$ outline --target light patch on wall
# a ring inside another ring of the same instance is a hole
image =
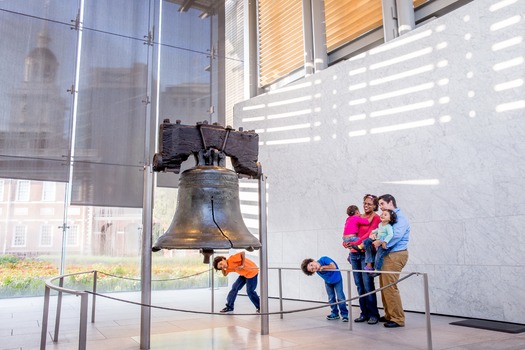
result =
[[[386,67],[393,65],[413,59],[421,57],[432,53],[433,50],[432,47],[428,47],[423,49],[406,54],[407,55],[398,56],[389,60],[387,60],[374,64],[370,65],[370,69],[373,70]]]
[[[495,71],[499,71],[510,68],[515,67],[524,63],[524,59],[523,56],[520,56],[507,61],[498,63],[493,66],[493,70]]]
[[[310,123],[305,123],[303,124],[289,125],[285,126],[269,128],[266,129],[266,132],[278,132],[285,131],[303,129],[312,127]]]
[[[366,118],[366,114],[362,113],[364,114],[360,114],[349,116],[349,121],[353,121],[362,120]]]
[[[520,101],[516,101],[502,104],[496,106],[496,112],[500,113],[519,109],[525,109],[525,100],[518,100]]]
[[[365,88],[367,87],[367,83],[365,82],[357,84],[356,84],[349,86],[349,91],[353,91]]]
[[[313,110],[309,109],[303,109],[305,110],[301,110],[290,112],[282,113],[278,114],[268,115],[267,118],[268,120],[275,119],[287,118],[305,115],[311,114]]]
[[[292,144],[303,143],[307,143],[311,141],[311,139],[310,137],[306,137],[304,138],[287,139],[279,140],[267,141],[266,144],[269,145],[273,145]]]
[[[267,106],[264,104],[257,104],[259,105],[246,106],[241,109],[244,111],[254,110],[264,108]]]
[[[320,141],[321,139],[321,137],[319,136],[314,136],[313,140],[316,141]]]
[[[507,48],[517,45],[521,44],[523,40],[521,36],[518,36],[513,38],[496,43],[492,45],[492,51],[498,51]]]
[[[523,86],[523,79],[517,79],[511,81],[498,84],[494,86],[494,90],[500,92],[498,91],[503,91],[509,89],[515,88]]]
[[[446,25],[442,24],[443,25],[438,25],[440,26],[436,27],[435,31],[438,32],[442,32],[446,29]]]
[[[434,106],[434,101],[432,100],[427,100],[427,101],[396,107],[378,111],[375,111],[370,113],[370,117],[377,117],[395,114],[402,113],[415,110],[427,108]]]
[[[439,98],[439,103],[442,104],[448,104],[450,101],[450,97],[446,96]]]
[[[451,121],[451,117],[450,115],[447,115],[440,117],[439,120],[440,123],[447,123]]]
[[[241,213],[245,214],[258,215],[258,207],[254,205],[248,205],[240,204],[240,207]]]
[[[370,85],[373,86],[382,84],[397,80],[401,80],[404,79],[431,71],[434,69],[434,65],[430,64],[424,66],[403,72],[396,74],[391,75],[383,78],[377,79],[370,81]]]
[[[350,58],[349,61],[353,61],[361,59],[365,57],[366,57],[366,52],[364,52],[362,53],[357,55]]]
[[[428,37],[432,34],[432,30],[428,29],[420,33],[403,38],[404,37],[399,37],[394,40],[380,46],[372,49],[369,51],[370,55],[374,55],[379,53],[388,51],[392,49],[396,48],[424,39]]]
[[[367,99],[366,98],[362,98],[360,99],[352,100],[348,102],[349,106],[352,106],[366,103],[367,101]]]
[[[363,136],[367,134],[367,131],[365,130],[355,130],[357,131],[352,131],[348,133],[349,137]]]
[[[370,131],[371,134],[385,133],[388,132],[403,130],[422,127],[430,126],[435,124],[435,119],[433,118],[429,118],[431,119],[427,119],[419,121],[398,124],[376,128],[372,128]]]
[[[431,89],[434,87],[434,83],[430,82],[431,83],[426,83],[415,86],[386,93],[378,95],[372,96],[370,97],[370,101],[377,101],[395,97],[406,95],[422,91]]]
[[[446,42],[442,42],[436,45],[436,50],[446,49],[444,48],[448,47],[448,43]]]
[[[269,95],[282,93],[310,87],[313,84],[310,82],[303,82],[305,83],[301,83],[289,86],[284,87],[268,92]],[[317,81],[316,79],[316,84],[319,80],[319,82],[322,81],[318,79]]]
[[[300,97],[289,99],[284,100],[270,103],[268,103],[268,107],[272,107],[290,104],[298,103],[311,100],[312,98],[312,96],[303,96],[301,97]]]
[[[265,119],[265,117],[263,116],[259,116],[257,117],[253,117],[241,118],[242,122],[248,122],[261,121]]]
[[[491,31],[497,31],[519,23],[521,19],[521,15],[516,15],[499,22],[497,22],[491,25],[490,28]]]
[[[366,67],[362,67],[360,68],[359,68],[349,71],[349,76],[352,76],[365,73],[367,70],[367,68]]]
[[[442,79],[438,80],[437,84],[440,86],[443,86],[448,84],[449,83],[449,79],[447,78]]]
[[[508,6],[513,4],[517,2],[519,0],[503,0],[505,1],[501,1],[494,4],[489,7],[489,11],[493,12]]]
[[[393,184],[408,185],[413,185],[432,186],[439,185],[439,179],[415,179],[413,180],[390,181],[386,181],[381,183]]]
[[[258,182],[253,181],[253,182],[244,181],[240,181],[239,184],[239,186],[242,190],[242,188],[257,189],[258,187]]]

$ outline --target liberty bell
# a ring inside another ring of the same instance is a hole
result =
[[[209,125],[205,122],[192,126],[182,125],[179,120],[173,125],[166,119],[160,127],[160,152],[155,154],[153,167],[154,171],[163,171],[180,172],[181,163],[193,154],[197,165],[182,172],[180,176],[176,211],[171,224],[167,231],[153,244],[152,251],[163,249],[199,249],[204,256],[204,263],[208,262],[215,249],[223,249],[238,248],[252,251],[261,247],[260,241],[252,235],[244,223],[240,210],[238,176],[257,177],[261,175],[260,165],[257,161],[258,151],[258,135],[252,131],[234,130],[230,127],[225,128],[217,124]],[[234,170],[226,169],[225,164],[226,155],[231,157]]]

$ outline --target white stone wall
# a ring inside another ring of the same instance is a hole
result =
[[[525,202],[525,62],[525,1],[478,0],[367,53],[338,64],[289,86],[235,105],[234,126],[257,130],[260,136],[260,160],[268,180],[268,250],[270,266],[298,267],[305,257],[332,256],[343,269],[351,266],[346,262],[347,252],[341,247],[341,236],[348,204],[361,204],[364,193],[393,194],[411,221],[410,259],[405,271],[427,272],[429,276],[431,312],[436,313],[523,323],[524,298],[520,297],[525,287],[525,234],[522,229],[525,218],[522,207]],[[285,271],[283,288],[285,297],[326,300],[322,279],[316,276],[308,277],[297,271]],[[405,309],[424,311],[422,277],[411,277],[400,286]],[[270,272],[270,296],[277,296],[278,288],[275,272]]]

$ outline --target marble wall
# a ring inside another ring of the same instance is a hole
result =
[[[431,312],[436,313],[523,323],[522,312],[525,308],[525,299],[519,297],[525,287],[525,235],[520,228],[525,217],[520,208],[525,203],[525,95],[524,90],[525,68],[525,1],[477,0],[388,43],[282,88],[238,104],[234,107],[234,126],[255,129],[260,135],[260,158],[268,185],[268,253],[270,266],[298,267],[304,258],[329,255],[343,268],[349,268],[346,251],[341,245],[341,235],[346,216],[346,207],[351,204],[361,205],[363,195],[391,193],[409,217],[412,230],[409,248],[410,258],[405,270],[429,273]],[[298,271],[285,271],[283,288],[285,297],[323,300],[327,299],[322,280],[317,276],[308,277]],[[400,285],[405,310],[424,311],[422,277],[411,277]],[[276,271],[270,271],[270,296],[277,295]]]

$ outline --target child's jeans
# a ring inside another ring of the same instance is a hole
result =
[[[346,298],[343,289],[343,281],[342,278],[339,282],[335,283],[325,283],[325,287],[328,295],[328,302],[331,304],[341,301],[346,300]],[[335,305],[331,305],[331,312],[333,315],[337,315],[341,314],[341,317],[348,317],[348,309],[345,302]]]
[[[381,246],[377,247],[377,251],[374,251],[373,242],[375,240],[368,238],[363,241],[365,248],[365,263],[374,263],[374,268],[377,272],[381,270],[383,264],[383,260],[385,256],[391,249],[385,249]]]
[[[346,243],[352,243],[358,240],[357,235],[358,234],[352,234],[348,235],[343,235],[343,242]]]

